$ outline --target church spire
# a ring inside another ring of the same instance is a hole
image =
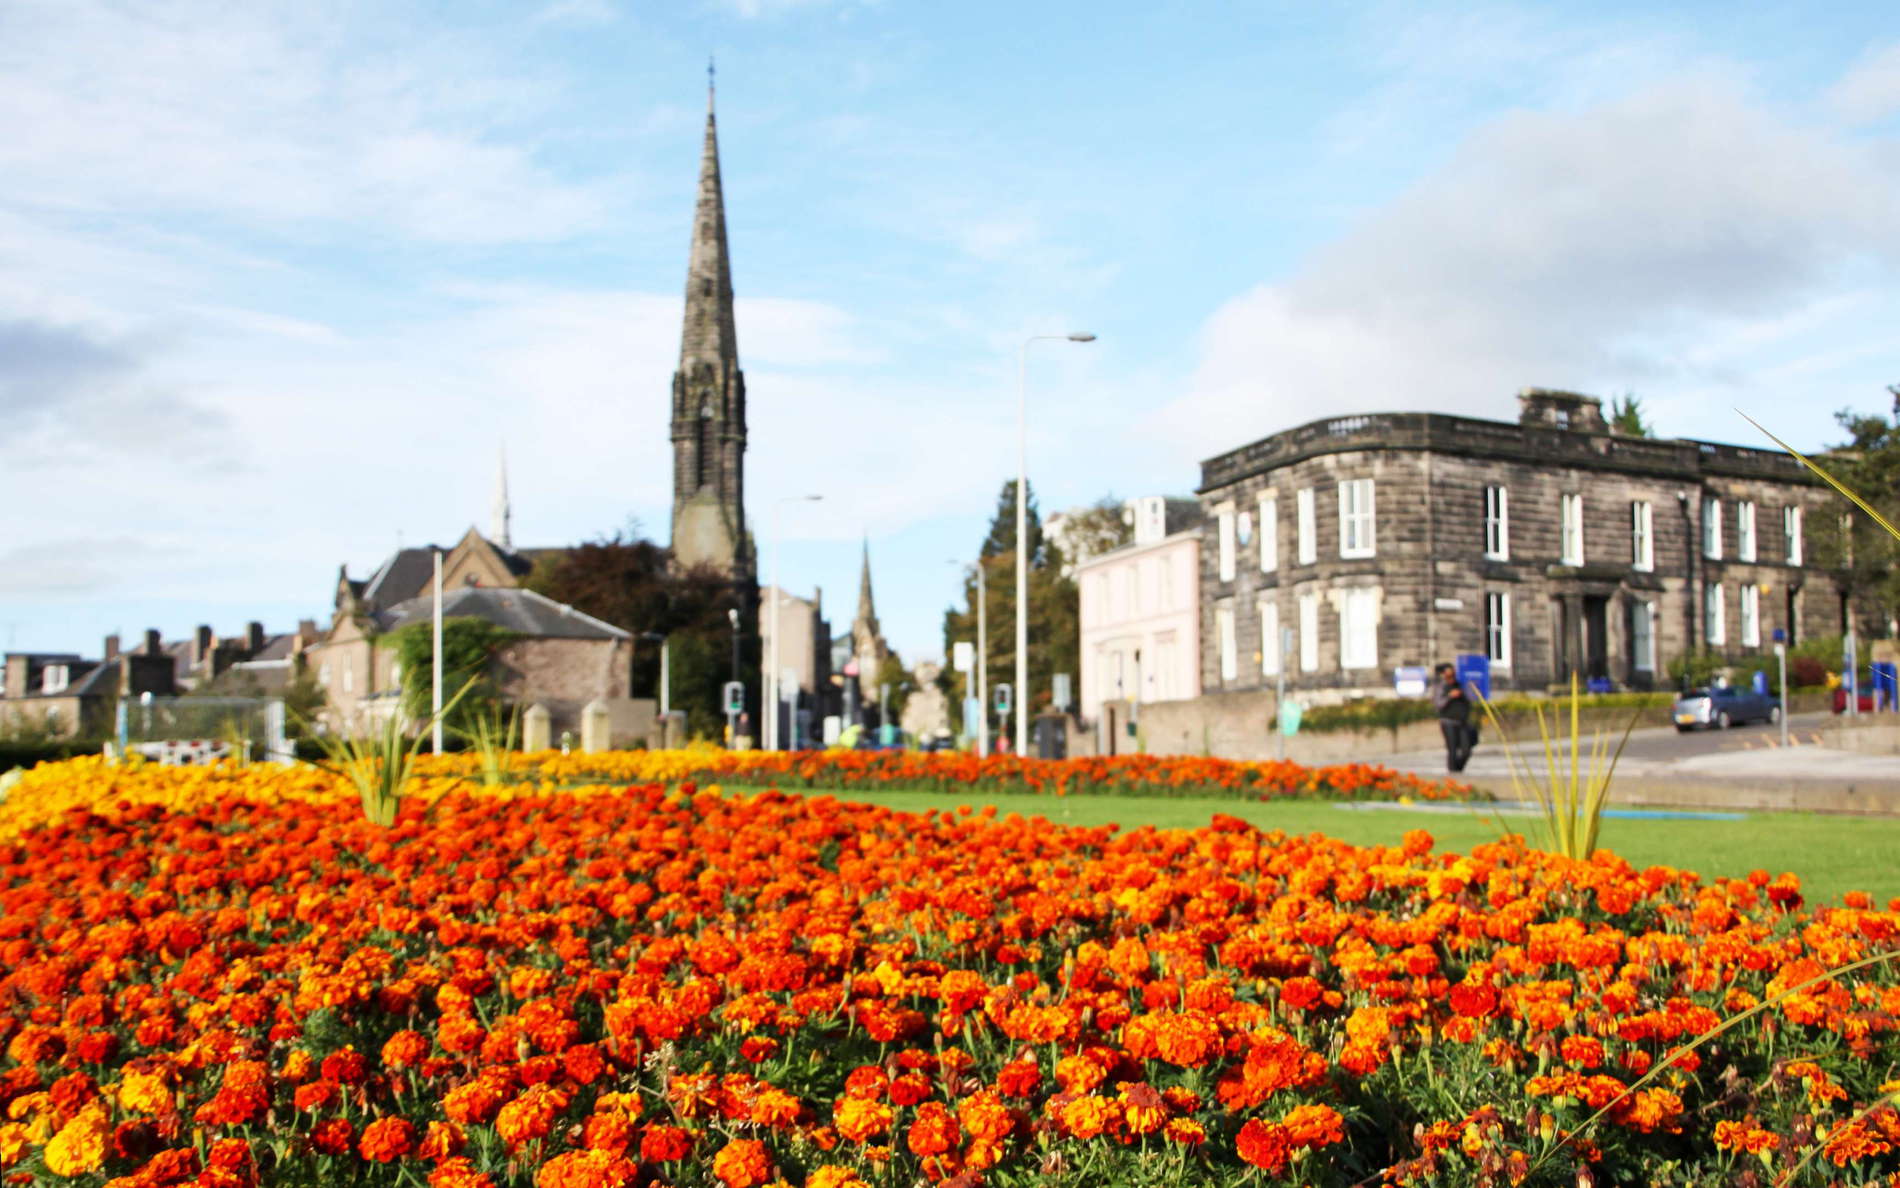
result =
[[[511,535],[511,509],[508,492],[505,445],[499,449],[496,483],[491,511],[491,532],[492,542],[505,550],[512,550]]]
[[[857,613],[857,621],[872,624],[875,628],[876,620],[872,590],[872,583],[867,534],[864,540],[863,546],[859,602]]]
[[[682,370],[697,362],[737,364],[737,351],[728,242],[718,151],[712,73],[709,63],[707,123],[704,136],[685,299],[685,314],[681,356]]]

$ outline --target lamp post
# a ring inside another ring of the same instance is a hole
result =
[[[977,654],[974,690],[979,709],[976,728],[979,758],[988,755],[988,731],[987,716],[990,711],[987,702],[986,568],[980,555],[974,566],[977,593]],[[949,563],[962,568],[964,563],[953,560]]]
[[[644,632],[638,637],[644,641],[658,643],[660,651],[660,664],[658,698],[660,715],[664,716],[670,712],[670,645],[669,638],[665,633],[655,632]]]
[[[1030,691],[1028,683],[1027,638],[1026,463],[1026,364],[1028,348],[1033,342],[1047,340],[1064,340],[1077,343],[1090,343],[1097,337],[1092,333],[1079,332],[1063,335],[1034,335],[1023,340],[1019,353],[1018,415],[1019,449],[1016,500],[1016,561],[1015,680],[1016,718],[1014,752],[1020,755],[1027,732]]]
[[[766,730],[771,750],[780,750],[780,659],[781,655],[780,606],[784,594],[779,584],[780,511],[786,503],[822,501],[823,496],[818,494],[779,497],[774,501],[772,513],[772,557],[770,630],[772,635],[769,671],[763,674],[762,692],[769,690],[770,700],[763,703]]]

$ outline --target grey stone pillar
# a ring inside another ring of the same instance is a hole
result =
[[[550,712],[542,705],[537,703],[530,706],[524,713],[522,726],[523,750],[530,752],[549,750],[552,744]]]
[[[597,698],[586,705],[581,714],[581,750],[588,753],[603,752],[611,749],[611,714],[605,702]]]

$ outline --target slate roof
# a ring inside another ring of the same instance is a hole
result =
[[[435,545],[400,548],[366,580],[359,596],[367,609],[372,612],[385,610],[425,592],[433,579]]]
[[[443,617],[476,617],[527,637],[614,640],[632,639],[631,633],[529,590],[480,587],[466,587],[443,591]],[[430,621],[433,613],[433,598],[425,594],[389,608],[375,615],[379,631],[390,632],[413,623]]]

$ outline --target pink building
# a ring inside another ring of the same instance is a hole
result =
[[[1080,593],[1080,712],[1085,721],[1097,720],[1103,701],[1151,702],[1193,698],[1200,694],[1199,548],[1201,512],[1195,500],[1152,496],[1130,500],[1124,514],[1133,520],[1134,542],[1076,565],[1075,577]]]

